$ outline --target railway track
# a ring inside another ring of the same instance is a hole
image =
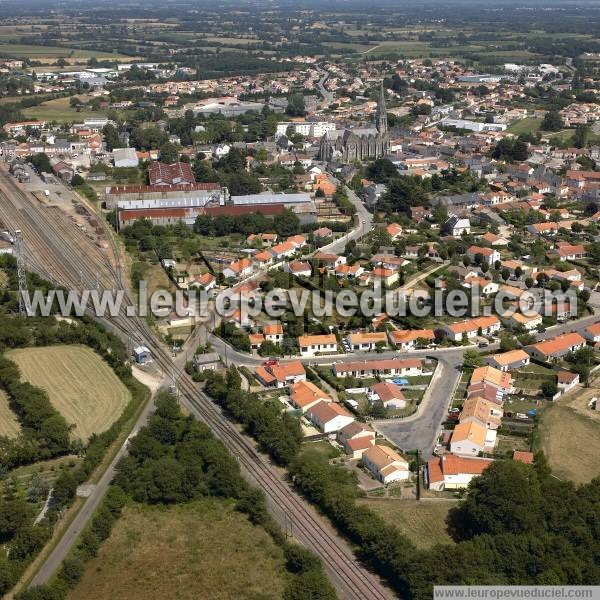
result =
[[[265,492],[269,509],[279,524],[299,542],[319,555],[340,598],[352,600],[381,600],[394,597],[392,593],[379,582],[378,578],[357,562],[349,545],[339,537],[328,523],[292,489],[282,472],[271,464],[256,449],[252,441],[240,433],[205,394],[199,391],[187,374],[175,365],[168,351],[159,343],[145,320],[139,317],[126,317],[123,311],[119,316],[107,318],[106,324],[128,339],[150,347],[155,363],[176,381],[183,403],[190,412],[209,426],[213,432],[237,458],[243,473]],[[126,289],[121,280],[121,268],[118,249],[111,235],[106,235],[112,246],[114,259],[89,241],[86,235],[57,209],[40,205],[18,186],[6,172],[0,168],[0,219],[15,229],[21,229],[26,245],[28,267],[56,284],[72,289]],[[127,301],[133,305],[127,293]]]

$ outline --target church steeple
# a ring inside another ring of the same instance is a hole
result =
[[[384,93],[383,80],[380,86],[380,91],[379,98],[377,106],[376,115],[376,127],[380,134],[384,134],[388,132],[387,111],[386,112],[385,97]]]

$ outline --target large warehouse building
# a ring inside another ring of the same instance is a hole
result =
[[[317,212],[314,202],[308,193],[288,194],[275,194],[271,193],[236,196],[229,196],[226,188],[221,188],[218,184],[204,183],[199,184],[172,186],[114,186],[106,189],[106,208],[118,210],[118,219],[120,228],[138,219],[150,219],[156,224],[164,225],[176,223],[181,221],[192,226],[198,215],[205,214],[212,216],[228,215],[232,216],[255,213],[260,213],[272,217],[288,209],[293,210],[303,224],[316,222]]]

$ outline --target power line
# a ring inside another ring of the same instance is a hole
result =
[[[21,315],[33,316],[33,314],[27,285],[25,265],[24,244],[21,230],[15,230],[15,246],[17,261],[17,267],[19,290],[19,310]]]

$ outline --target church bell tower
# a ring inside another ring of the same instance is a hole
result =
[[[376,128],[380,134],[387,134],[388,132],[387,112],[386,110],[384,90],[382,80],[380,88],[380,91],[376,114]]]

